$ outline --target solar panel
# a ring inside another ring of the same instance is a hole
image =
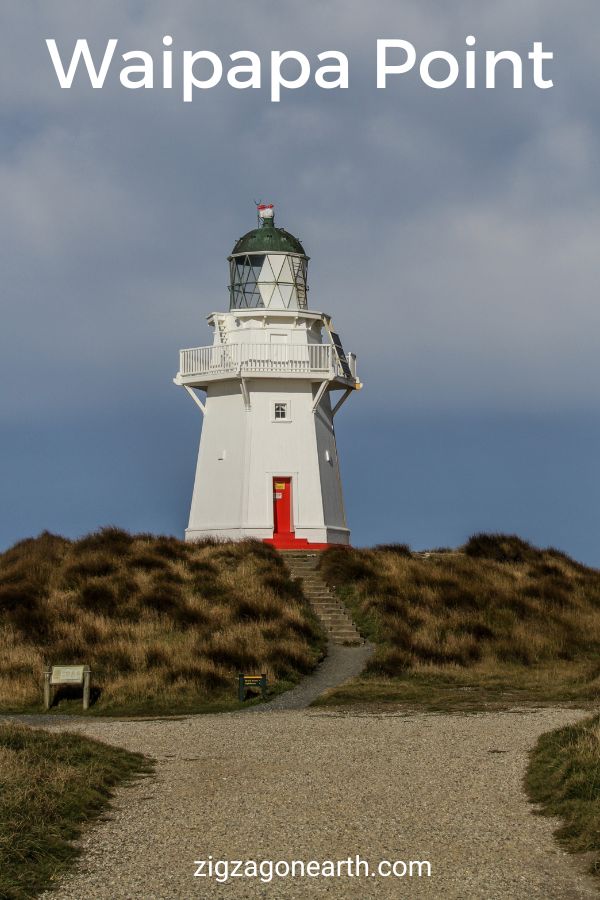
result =
[[[342,345],[341,340],[338,334],[332,331],[330,331],[331,338],[343,372],[347,378],[352,378],[352,375],[346,355]]]

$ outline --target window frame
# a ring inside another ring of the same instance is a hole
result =
[[[291,405],[289,399],[279,399],[277,400],[273,400],[271,404],[271,421],[278,424],[292,421],[291,412]],[[285,408],[285,416],[283,417],[277,415],[277,408],[282,406]]]

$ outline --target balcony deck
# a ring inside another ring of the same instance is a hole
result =
[[[349,374],[345,372],[335,347],[331,344],[267,344],[249,343],[220,344],[181,350],[179,371],[176,379],[176,383],[199,386],[210,381],[231,377],[276,377],[309,378],[316,381],[335,380],[346,386],[354,386],[356,382],[356,356],[350,352],[347,357]]]

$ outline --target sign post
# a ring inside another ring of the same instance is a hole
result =
[[[267,680],[266,672],[259,675],[246,675],[242,673],[239,673],[238,678],[238,698],[240,702],[244,702],[246,698],[246,687],[260,687],[262,699],[266,700]]]
[[[90,666],[84,665],[77,665],[75,666],[46,666],[44,669],[44,708],[49,711],[52,699],[52,689],[54,686],[67,684],[79,684],[83,686],[83,710],[89,710],[91,678],[91,670]]]

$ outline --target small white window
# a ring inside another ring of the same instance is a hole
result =
[[[288,420],[288,404],[285,402],[275,402],[274,407],[274,419],[277,421]]]

